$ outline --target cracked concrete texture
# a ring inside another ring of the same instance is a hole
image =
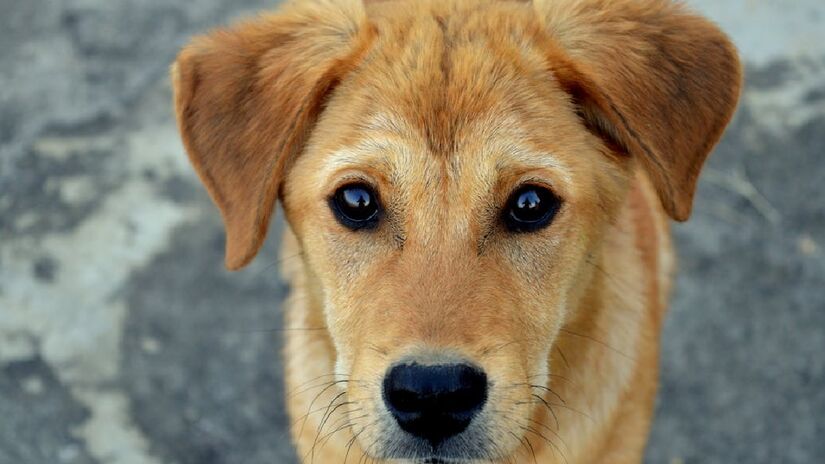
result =
[[[187,164],[172,121],[166,70],[178,47],[193,33],[272,4],[264,1],[68,0],[61,2],[0,0],[0,163],[0,464],[13,463],[286,463],[296,461],[286,436],[280,361],[280,299],[284,292],[276,271],[278,224],[261,257],[248,269],[231,275],[222,269],[222,232],[217,214]],[[822,188],[825,182],[825,5],[821,1],[695,0],[688,2],[718,21],[738,43],[749,70],[742,108],[710,162],[701,183],[693,219],[674,228],[680,252],[680,273],[664,336],[661,395],[647,460],[651,463],[694,462],[816,463],[825,459],[825,419],[825,216]]]

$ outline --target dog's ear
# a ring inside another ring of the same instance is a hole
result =
[[[182,50],[172,68],[176,115],[185,148],[194,167],[221,212],[226,230],[226,266],[233,270],[244,266],[253,258],[263,243],[278,192],[282,174],[292,158],[300,152],[328,93],[366,50],[370,34],[361,0],[316,0],[287,6],[280,11],[196,38]]]
[[[740,93],[742,73],[736,50],[726,36],[712,23],[687,11],[680,5],[668,0],[534,0],[535,9],[552,40],[549,62],[557,78],[573,98],[589,128],[607,140],[609,144],[636,157],[651,178],[665,209],[673,219],[685,220],[689,217],[696,185],[701,167],[732,116]]]

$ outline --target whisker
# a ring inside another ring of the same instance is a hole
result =
[[[542,402],[552,413],[552,406],[561,408],[577,413],[590,420],[594,422],[596,421],[593,418],[587,414],[581,411],[571,407],[564,404],[551,403],[546,401],[545,399],[537,395],[533,394],[533,396],[541,400],[541,404]],[[516,404],[535,403],[535,401],[524,401],[515,403]]]
[[[594,422],[595,422],[593,418],[589,415],[581,411],[571,407],[564,404],[562,404],[550,403],[550,405],[554,406],[574,412],[583,416]]]
[[[530,395],[540,400],[547,408],[550,412],[553,417],[556,424],[557,431],[560,427],[558,418],[550,403],[545,400],[542,396],[536,394],[532,394]]]
[[[260,271],[256,277],[258,277],[269,271],[276,266],[288,260],[303,256],[304,252],[298,252],[296,254],[284,257],[280,257],[271,263],[267,265]]]
[[[287,394],[287,398],[300,394],[315,388],[318,388],[328,383],[327,381],[315,386],[305,387],[310,383],[321,379],[321,378],[333,376],[348,377],[350,376],[346,374],[340,374],[332,373],[330,374],[325,374],[306,381],[299,385],[293,388],[291,392]],[[303,388],[306,387],[306,390],[298,391]]]
[[[569,370],[570,366],[566,357],[559,346],[557,345],[556,344],[556,349],[567,369],[568,368]]]
[[[541,389],[552,394],[557,398],[564,404],[566,404],[566,402],[559,394],[548,387],[539,385],[531,384],[530,383],[530,387],[533,388]]]
[[[480,356],[483,358],[495,353],[501,350],[506,347],[521,342],[517,340],[512,341],[493,346],[485,349],[481,352]]]
[[[546,374],[552,379],[558,379],[564,381],[568,383],[572,386],[577,388],[581,388],[579,384],[564,376],[553,374]]]
[[[375,458],[369,458],[367,451],[371,448],[377,443],[380,438],[380,436],[376,436],[375,438],[365,450],[363,450],[364,454],[364,462],[367,462],[367,458],[375,460],[373,459]],[[373,424],[373,425],[379,421],[377,419]],[[362,460],[359,460],[359,464],[360,462]]]
[[[349,441],[347,445],[347,447],[344,459],[344,464],[346,464],[351,449],[360,434],[364,432],[367,428],[366,424],[361,430],[353,435]]]
[[[326,446],[326,443],[331,439],[334,434],[343,430],[347,428],[353,428],[357,425],[357,421],[361,419],[365,418],[369,416],[369,414],[364,414],[351,419],[345,417],[345,424],[341,425],[321,439],[322,443],[321,447]],[[358,408],[353,410],[349,410],[344,414],[350,414],[355,411],[362,410],[362,408]]]
[[[551,446],[554,451],[554,456],[557,450],[566,464],[567,463],[567,459],[565,454],[562,451],[554,442],[547,437],[542,434],[538,431],[531,427],[521,425],[520,427],[528,432],[536,435],[543,439]]]
[[[531,452],[534,462],[534,464],[537,464],[535,452],[534,448],[532,444],[526,436],[524,436],[524,440],[527,444]]]
[[[294,427],[299,421],[306,420],[307,416],[318,413],[318,412],[326,410],[326,406],[320,406],[319,408],[311,411],[294,420],[290,425]]]
[[[547,425],[541,422],[531,418],[527,418],[527,420],[540,426],[551,433],[560,440],[565,447],[570,451],[570,450],[569,446],[565,443],[563,439],[559,433],[551,428]]]
[[[322,420],[319,426],[317,431],[311,448],[309,454],[311,454],[311,461],[309,461],[314,463],[315,451],[320,433],[322,432],[323,427],[326,422],[328,418],[328,413],[331,406],[342,396],[347,393],[344,391],[333,397],[328,404]]]
[[[349,415],[355,412],[364,410],[362,408],[353,408],[346,411],[342,412],[342,417],[332,423],[331,428],[337,430],[340,426],[348,424],[353,425],[354,421],[361,418],[365,417],[366,415],[359,416],[355,418],[350,418]],[[328,433],[328,434],[321,438],[322,443],[324,438],[328,437],[332,432]]]
[[[382,356],[386,357],[389,353],[384,349],[383,349],[372,343],[369,343],[367,346],[368,349],[377,353]]]
[[[575,332],[565,328],[560,329],[560,331],[566,334],[578,337],[591,341],[600,345],[626,358],[627,359],[635,362],[637,360],[635,358],[625,353],[602,341],[587,335]]]
[[[585,261],[592,266],[604,276],[611,281],[616,285],[623,289],[627,289],[631,287],[632,283],[625,279],[620,279],[608,272],[599,264],[592,260],[592,258],[589,258]]]
[[[318,441],[320,436],[327,422],[332,416],[340,407],[345,406],[351,404],[355,404],[352,402],[342,402],[333,408],[326,414],[319,427],[313,444],[313,451]],[[326,442],[322,441],[321,444],[322,449]],[[314,451],[313,453],[313,461],[314,459]],[[347,413],[344,413],[345,418]],[[336,400],[334,398],[333,402]]]
[[[343,380],[339,380],[341,381],[336,381],[332,382],[319,392],[313,399],[308,406],[308,410],[312,408],[313,405],[322,394],[330,388],[335,385],[347,381]],[[299,431],[298,436],[301,436],[309,416],[308,414],[304,416],[304,420]]]
[[[508,431],[512,436],[522,443],[523,446],[531,453],[534,463],[537,464],[537,460],[536,456],[535,451],[532,445],[526,437],[522,437],[521,439],[517,436],[512,431]]]
[[[551,451],[554,456],[561,455],[566,464],[567,461],[566,454],[562,449],[558,447],[552,439],[546,436],[536,429],[528,424],[519,421],[512,418],[505,414],[502,414],[504,419],[511,422],[526,432],[531,433],[535,435],[551,446]],[[561,436],[546,425],[532,419],[527,419],[540,425],[551,432],[560,440],[569,451],[569,448],[565,442],[561,439]],[[527,436],[523,438],[528,441],[529,447],[533,450],[532,453],[534,457],[534,461],[536,461],[534,449]]]

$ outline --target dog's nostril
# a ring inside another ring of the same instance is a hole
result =
[[[485,373],[477,368],[466,364],[458,364],[426,366],[418,364],[407,364],[392,367],[384,379],[383,392],[385,403],[402,429],[416,436],[427,440],[434,447],[448,438],[465,430],[475,415],[482,409],[487,398],[487,378]]]

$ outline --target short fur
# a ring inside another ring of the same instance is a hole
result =
[[[248,264],[262,244],[277,196],[281,198],[289,227],[284,246],[283,274],[292,286],[287,319],[286,369],[293,437],[302,460],[327,463],[371,457],[379,461],[410,462],[430,457],[409,446],[382,404],[380,384],[389,366],[402,359],[467,359],[484,368],[492,383],[487,407],[453,448],[465,462],[615,463],[640,462],[648,433],[657,385],[659,336],[674,264],[667,219],[687,220],[700,168],[731,117],[740,92],[741,69],[734,47],[713,24],[666,0],[407,1],[313,0],[287,4],[276,12],[196,39],[182,51],[172,70],[179,126],[188,155],[222,214],[227,231],[226,264],[232,270]],[[524,182],[546,185],[563,199],[563,207],[550,227],[532,234],[510,234],[499,223],[499,212],[511,191]],[[378,191],[386,213],[376,231],[354,232],[341,227],[326,205],[335,188],[354,180],[370,183]]]

